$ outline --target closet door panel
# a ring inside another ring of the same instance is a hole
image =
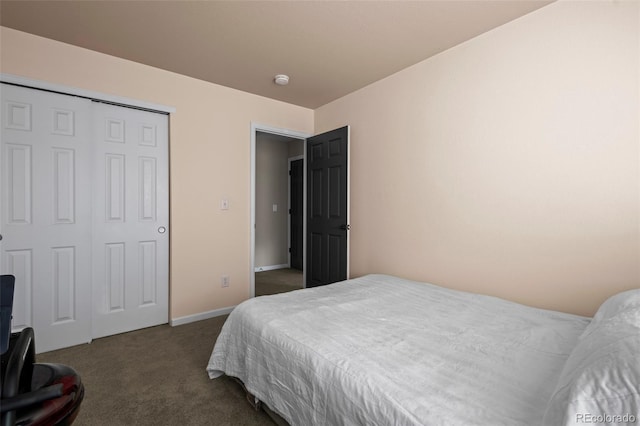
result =
[[[94,197],[94,260],[93,337],[100,337],[168,322],[168,119],[166,115],[98,103],[94,103],[93,110],[95,186]],[[117,256],[113,252],[117,246]]]
[[[90,127],[90,100],[3,84],[0,88],[2,119],[1,229],[2,235],[0,268],[1,272],[16,275],[16,285],[12,326],[15,330],[30,326],[34,328],[36,339],[36,351],[42,352],[91,341],[91,177],[92,145]]]

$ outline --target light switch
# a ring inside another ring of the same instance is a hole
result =
[[[278,210],[278,206],[277,204],[273,204],[273,212],[277,212]]]
[[[221,210],[229,210],[229,200],[227,199],[222,199],[221,202],[220,206]]]

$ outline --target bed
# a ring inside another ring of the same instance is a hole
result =
[[[215,344],[206,370],[212,379],[225,374],[239,379],[253,396],[291,425],[536,425],[602,424],[639,424],[640,342],[640,288],[615,295],[604,303],[593,318],[534,308],[488,296],[474,294],[385,275],[369,275],[335,284],[247,300],[236,307],[229,316]]]

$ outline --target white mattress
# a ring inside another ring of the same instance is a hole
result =
[[[532,308],[496,298],[457,291],[383,275],[371,275],[322,287],[251,299],[237,306],[228,318],[216,343],[207,368],[210,378],[226,374],[241,379],[249,391],[293,425],[539,425],[564,363],[591,318]]]

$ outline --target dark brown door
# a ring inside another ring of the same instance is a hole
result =
[[[303,270],[303,196],[304,198],[303,159],[291,161],[290,178],[290,201],[291,205],[290,212],[290,258],[291,268]]]
[[[347,205],[347,176],[349,127],[345,127],[311,137],[307,141],[307,260],[306,271],[307,287],[320,286],[347,279],[347,235],[349,227]]]

